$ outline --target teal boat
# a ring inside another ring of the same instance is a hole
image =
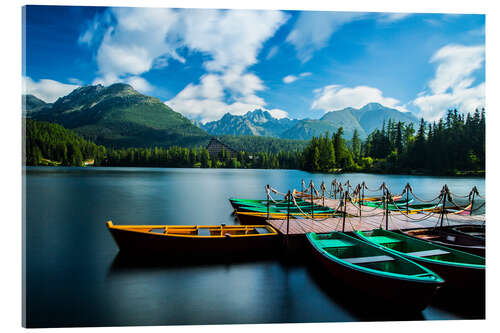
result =
[[[229,200],[231,204],[234,209],[238,209],[239,206],[244,206],[263,205],[267,206],[268,199],[246,199],[230,198]],[[276,202],[270,201],[270,206],[287,206],[287,202],[285,201],[280,201]],[[299,206],[302,205],[310,205],[310,202],[305,201],[301,199],[296,199],[296,201]],[[293,203],[290,204],[293,205]]]
[[[484,288],[485,280],[485,258],[472,254],[402,234],[380,229],[364,232],[360,231],[356,233],[361,239],[405,257],[428,268],[436,273],[444,279],[446,287],[452,289],[475,289]]]
[[[396,253],[368,243],[340,232],[334,232],[327,234],[307,233],[306,235],[315,256],[332,277],[363,293],[383,299],[387,302],[400,305],[422,311],[430,302],[438,287],[442,285],[444,280],[434,272],[425,267],[407,259]]]
[[[335,213],[335,210],[327,207],[319,206],[315,206],[313,210],[311,207],[301,207],[300,209],[292,205],[289,210],[292,215],[295,214],[304,212],[310,214],[311,212],[318,213],[324,213],[322,214],[331,213]],[[264,206],[240,206],[237,210],[237,212],[258,212],[267,213],[268,209]],[[285,214],[289,211],[287,208],[282,208],[270,207],[269,210],[270,213],[278,213]]]

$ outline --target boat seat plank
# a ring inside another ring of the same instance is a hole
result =
[[[165,232],[165,228],[152,228],[150,231],[150,232],[155,233],[164,234]]]
[[[354,246],[354,244],[350,242],[344,240],[338,239],[325,239],[323,240],[319,240],[318,242],[322,248],[334,248],[343,247]]]
[[[406,253],[409,255],[411,255],[419,257],[423,257],[439,255],[449,254],[450,252],[439,249],[435,249],[431,250],[428,250],[412,252]]]
[[[401,242],[401,240],[394,238],[386,236],[372,236],[367,238],[370,240],[378,244],[388,244]]]
[[[360,257],[354,258],[340,258],[343,260],[353,264],[373,263],[376,262],[390,261],[394,260],[394,258],[386,255],[383,255],[379,256]]]

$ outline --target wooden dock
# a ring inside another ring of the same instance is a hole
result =
[[[321,233],[326,233],[336,231],[342,231],[343,225],[343,217],[334,217],[336,218],[318,219],[290,219],[288,226],[288,235],[298,235],[310,232]],[[440,222],[440,215],[435,213],[422,213],[406,215],[398,212],[391,212],[388,219],[387,229],[394,230],[439,226]],[[346,232],[359,230],[364,231],[372,230],[381,227],[386,229],[386,221],[384,211],[380,210],[381,212],[372,213],[366,216],[356,216],[346,217],[344,228]],[[485,215],[475,215],[471,216],[461,215],[449,214],[444,217],[443,226],[453,225],[474,224],[485,224]],[[287,235],[287,220],[271,220],[266,221],[282,234]]]

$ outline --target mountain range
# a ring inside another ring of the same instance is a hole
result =
[[[287,118],[275,119],[269,112],[258,109],[242,115],[225,114],[221,119],[203,124],[188,119],[172,109],[156,98],[141,94],[127,84],[118,83],[105,87],[101,84],[85,86],[75,89],[69,94],[58,99],[53,103],[47,103],[33,95],[23,95],[22,103],[24,116],[32,119],[57,123],[98,144],[119,148],[123,147],[182,146],[194,146],[205,145],[212,135],[250,136],[308,140],[313,136],[318,136],[326,132],[333,133],[342,125],[345,139],[350,139],[355,129],[362,139],[389,120],[417,123],[418,119],[410,113],[406,113],[374,103],[370,103],[359,109],[351,108],[327,112],[321,119],[291,119]]]
[[[401,121],[401,122],[418,124],[418,119],[412,114],[408,112],[402,112],[395,109],[389,108],[377,103],[370,103],[359,109],[350,107],[339,110],[327,112],[322,118],[318,119],[301,119],[303,120],[283,118],[279,119],[273,118],[269,112],[260,110],[249,111],[244,115],[233,115],[226,113],[220,120],[204,123],[206,124],[196,123],[196,125],[202,128],[212,135],[245,135],[268,136],[289,139],[300,139],[307,140],[314,136],[318,136],[328,131],[331,134],[337,131],[339,127],[342,127],[346,138],[350,138],[356,129],[361,138],[365,138],[374,130],[382,127],[383,123],[391,119],[396,122]]]
[[[101,85],[85,86],[76,89],[66,96],[60,98],[51,104],[46,103],[33,96],[24,96],[23,103],[26,108],[25,116],[37,120],[55,122],[99,144],[114,147],[133,147],[168,146],[175,145],[184,146],[205,145],[210,136],[203,130],[193,125],[191,121],[174,111],[158,99],[138,93],[128,84],[117,83],[106,87]]]

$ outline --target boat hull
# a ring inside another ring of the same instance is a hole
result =
[[[428,241],[440,245],[449,247],[458,250],[485,257],[485,244],[484,239],[479,239],[475,237],[455,232],[449,227],[439,229],[435,228],[419,229],[412,229],[403,231],[403,233],[409,236]]]
[[[421,257],[400,251],[392,248],[387,249],[394,252],[429,269],[437,274],[445,280],[445,284],[442,289],[455,290],[460,290],[460,292],[480,293],[484,291],[485,281],[485,268],[484,264],[463,264],[464,260],[456,262],[452,261],[436,260],[430,259],[433,257]],[[473,262],[484,262],[484,258],[436,244],[403,234],[398,234],[401,236],[394,236],[399,238],[406,242],[410,242],[426,247],[427,250],[437,249],[438,250],[448,251],[451,253]],[[374,243],[361,232],[355,234],[362,239],[377,246],[388,248],[386,246]],[[398,235],[397,233],[380,230],[373,230],[376,232],[391,236],[391,234]],[[411,246],[407,243],[406,247]]]
[[[260,255],[270,251],[279,245],[279,238],[278,234],[260,235],[257,237],[180,237],[158,234],[142,233],[122,229],[108,228],[114,240],[121,252],[128,254],[147,254],[153,256],[159,255],[166,259],[184,257],[194,257],[201,258],[205,257],[236,256],[245,256]]]
[[[409,281],[397,279],[391,279],[367,273],[363,271],[355,270],[331,260],[313,248],[313,255],[317,261],[329,274],[332,278],[341,283],[358,292],[376,299],[382,299],[386,302],[383,305],[389,304],[395,307],[403,306],[414,311],[421,311],[429,305],[436,293],[438,289],[434,283],[416,283]]]

